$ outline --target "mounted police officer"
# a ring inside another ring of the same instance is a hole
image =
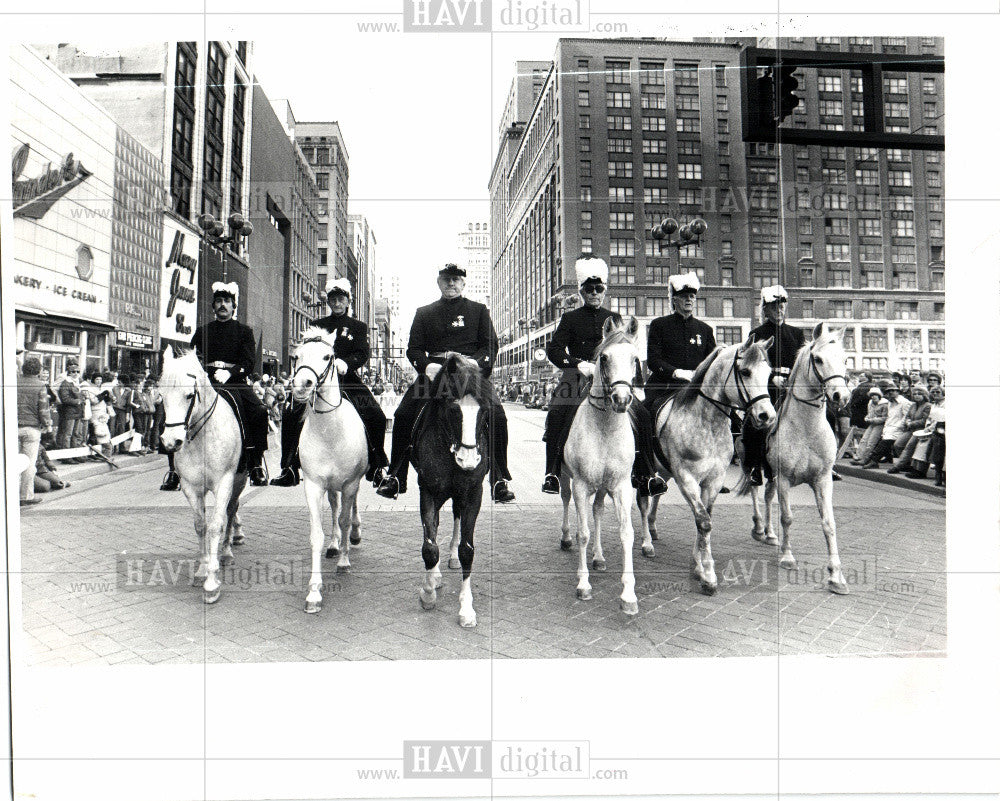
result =
[[[351,296],[350,282],[345,278],[332,278],[327,283],[325,289],[331,314],[314,320],[310,323],[330,333],[337,333],[334,348],[335,365],[338,373],[342,395],[353,404],[362,420],[367,436],[369,465],[366,477],[378,486],[384,479],[383,469],[388,463],[384,448],[384,442],[387,419],[368,386],[363,383],[357,371],[369,362],[370,352],[367,325],[349,315]],[[271,484],[277,486],[296,486],[299,482],[298,442],[304,422],[306,403],[290,400],[282,413],[282,472]]]
[[[760,296],[760,307],[761,325],[751,331],[751,335],[758,343],[773,336],[773,342],[767,353],[772,366],[772,374],[768,389],[770,398],[776,409],[784,395],[784,387],[789,377],[797,355],[805,340],[804,331],[785,323],[788,294],[781,284],[762,288]],[[770,467],[766,463],[766,431],[754,428],[745,421],[742,434],[744,453],[743,468],[749,475],[751,484],[758,486],[763,483],[762,468],[770,479],[771,475]]]
[[[552,394],[546,420],[544,439],[546,443],[546,473],[542,487],[543,493],[558,494],[560,490],[559,475],[563,451],[576,411],[589,391],[594,370],[593,355],[602,340],[604,322],[616,314],[602,307],[605,296],[608,273],[607,262],[591,255],[577,260],[575,266],[579,290],[584,302],[582,306],[563,314],[546,350],[549,360],[563,371],[560,381]],[[634,482],[642,495],[659,494],[666,490],[666,484],[654,471],[654,437],[650,415],[642,403],[633,404],[637,451]]]
[[[216,319],[197,329],[191,343],[203,364],[213,385],[236,398],[245,429],[244,442],[250,483],[254,486],[266,486],[267,482],[263,465],[264,453],[267,449],[268,421],[267,409],[245,379],[254,371],[256,356],[256,340],[253,330],[235,319],[239,290],[237,283],[214,282],[212,286],[213,296],[212,306]]]
[[[654,419],[661,405],[670,397],[689,382],[699,364],[713,352],[716,346],[713,329],[693,315],[700,283],[695,272],[682,275],[671,275],[668,280],[668,298],[674,310],[672,314],[654,319],[650,325],[647,338],[647,365],[650,372],[646,390],[645,405]]]
[[[377,494],[391,499],[406,491],[411,436],[418,414],[430,397],[430,384],[442,367],[445,352],[456,352],[477,361],[483,375],[488,378],[492,371],[498,342],[488,309],[482,304],[463,297],[467,270],[448,263],[439,272],[437,282],[442,295],[438,301],[418,309],[411,327],[406,355],[417,371],[417,377],[404,394],[395,413],[393,425],[391,463],[388,476],[377,490]],[[515,499],[507,484],[511,477],[507,465],[507,421],[502,405],[496,401],[490,413],[490,477],[493,501],[505,503]]]

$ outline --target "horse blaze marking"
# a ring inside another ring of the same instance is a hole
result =
[[[404,741],[404,778],[488,778],[491,773],[491,743],[487,741]]]

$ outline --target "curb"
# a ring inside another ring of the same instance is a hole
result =
[[[61,478],[71,482],[81,481],[96,476],[105,476],[119,473],[132,467],[145,464],[166,457],[156,453],[152,453],[139,456],[132,456],[116,455],[117,470],[104,462],[100,461],[89,462],[81,465],[63,465],[58,462],[54,462]]]
[[[843,476],[860,479],[893,486],[918,492],[942,498],[946,498],[946,489],[934,486],[932,482],[912,479],[889,474],[883,470],[867,470],[840,461],[834,466],[837,472]]]

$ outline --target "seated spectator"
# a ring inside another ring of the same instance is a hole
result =
[[[893,447],[897,439],[905,433],[904,422],[906,414],[911,405],[911,401],[903,397],[901,392],[894,382],[887,382],[882,388],[884,393],[887,407],[886,417],[879,440],[873,449],[867,461],[861,466],[865,469],[877,469],[878,464],[883,461],[892,464],[893,458]]]
[[[38,458],[35,466],[34,491],[42,493],[63,489],[71,486],[70,482],[62,480],[59,476],[54,465],[47,455],[46,447],[55,445],[54,438],[50,432],[44,435],[40,444]]]
[[[855,458],[851,460],[851,464],[858,465],[865,464],[875,447],[881,439],[882,430],[888,413],[888,403],[883,396],[883,392],[880,386],[873,386],[868,391],[869,398],[867,412],[864,418],[864,422],[866,426],[864,435],[858,447]]]
[[[911,392],[912,383],[908,374],[900,372],[900,373],[893,373],[893,380],[899,389],[900,397],[907,400],[912,401],[910,394]]]
[[[929,390],[931,405],[925,425],[920,431],[914,432],[913,439],[916,443],[912,456],[911,468],[906,474],[909,478],[926,479],[930,464],[936,465],[938,470],[937,486],[944,486],[944,434],[945,412],[945,389],[938,385]]]
[[[906,414],[904,421],[904,433],[896,439],[893,449],[893,454],[897,459],[896,463],[889,469],[887,473],[896,474],[901,473],[910,468],[913,453],[918,441],[912,436],[915,432],[924,428],[931,406],[927,389],[923,384],[917,384],[912,387],[911,391],[913,402]]]

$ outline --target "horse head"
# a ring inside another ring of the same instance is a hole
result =
[[[738,403],[757,428],[770,428],[778,417],[768,393],[768,384],[771,373],[771,366],[766,352],[773,342],[773,336],[758,344],[752,334],[745,343],[738,345],[733,368],[726,382],[725,391],[731,402]]]
[[[446,357],[442,369],[432,385],[431,396],[442,405],[442,421],[456,464],[463,470],[472,472],[481,463],[485,444],[485,428],[489,407],[488,388],[475,361],[456,353],[448,353]]]
[[[320,391],[320,388],[324,388],[327,402],[333,396],[339,396],[339,384],[335,361],[336,331],[330,332],[312,325],[303,332],[302,338],[293,355],[295,366],[291,381],[292,395],[296,401],[303,402]],[[340,399],[332,401],[335,406]]]
[[[596,350],[594,358],[595,372],[594,388],[599,388],[615,413],[625,413],[633,399],[634,381],[640,368],[641,362],[638,346],[638,321],[633,315],[626,324],[614,316],[605,321],[602,341]]]
[[[818,382],[817,390],[825,396],[835,409],[840,409],[848,402],[850,395],[846,380],[846,358],[843,346],[844,328],[832,329],[824,322],[820,322],[813,331],[813,340],[808,349],[809,368],[810,376]]]
[[[163,400],[164,424],[161,440],[164,449],[170,453],[176,452],[188,436],[192,421],[197,419],[208,396],[215,393],[194,351],[190,350],[174,352],[168,344],[163,357],[163,368],[159,384]]]

